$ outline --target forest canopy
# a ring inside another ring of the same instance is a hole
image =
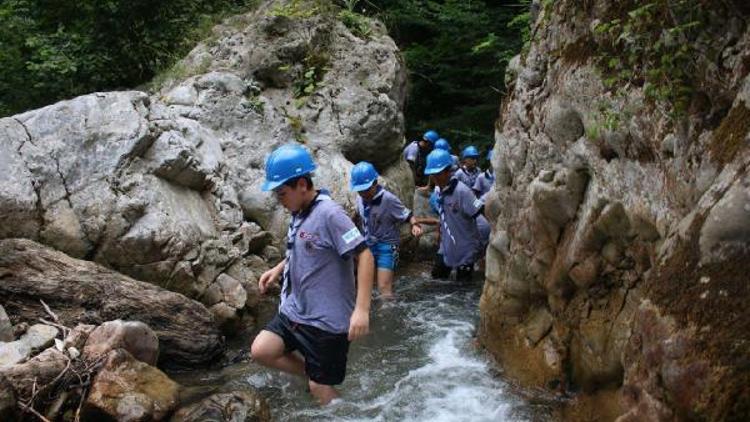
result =
[[[4,0],[0,7],[0,116],[10,115],[90,92],[133,88],[143,84],[169,68],[189,51],[223,17],[248,10],[258,5],[258,0],[82,0],[74,2],[61,0]],[[506,62],[521,49],[523,33],[528,31],[528,0],[505,1],[499,0],[343,0],[338,5],[356,12],[382,19],[403,51],[410,73],[410,94],[406,112],[407,136],[412,139],[428,128],[435,128],[456,147],[473,143],[487,149],[493,142],[494,123],[503,87],[503,78]]]

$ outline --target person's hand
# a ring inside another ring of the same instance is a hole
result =
[[[262,274],[258,282],[259,290],[261,294],[264,294],[267,290],[269,286],[277,281],[281,273],[277,267],[275,267],[269,270],[268,270]],[[283,271],[283,265],[280,270]]]
[[[420,224],[413,224],[411,228],[411,232],[413,236],[418,238],[419,237],[422,235],[423,231]]]
[[[369,332],[369,313],[363,310],[355,309],[351,317],[350,322],[348,337],[349,341],[353,341],[358,339],[368,334]]]

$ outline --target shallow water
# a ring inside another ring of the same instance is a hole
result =
[[[374,301],[370,336],[351,344],[346,381],[339,387],[343,397],[324,407],[317,405],[306,391],[306,382],[245,361],[216,372],[208,372],[197,378],[190,376],[194,388],[209,390],[221,383],[221,390],[230,390],[250,385],[258,389],[269,400],[275,420],[302,421],[338,420],[353,421],[498,421],[551,420],[552,410],[549,404],[513,387],[502,379],[484,353],[476,347],[474,337],[478,315],[479,285],[460,286],[455,283],[430,280],[427,273],[415,272],[398,278],[396,285],[397,300],[383,303]],[[192,383],[183,379],[181,383]]]

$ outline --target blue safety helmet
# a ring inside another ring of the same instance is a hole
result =
[[[440,137],[437,132],[433,130],[428,130],[430,131],[425,132],[423,136],[423,139],[431,143],[431,144],[435,144],[435,143]]]
[[[309,174],[315,170],[316,166],[309,152],[301,146],[296,144],[287,144],[279,147],[273,151],[267,159],[265,171],[266,175],[266,179],[262,187],[262,191],[269,191],[277,188],[287,181],[294,178]]]
[[[434,147],[434,148],[443,150],[450,151],[450,146],[449,142],[445,139],[444,138],[440,138],[435,142]]]
[[[449,152],[441,149],[435,149],[428,154],[426,161],[426,167],[424,173],[426,175],[430,175],[439,173],[447,167],[449,167],[453,164],[453,160]]]
[[[362,161],[355,165],[351,170],[350,189],[357,192],[363,191],[369,189],[377,179],[379,175],[375,168],[370,162]]]
[[[473,146],[467,146],[462,152],[462,156],[461,154],[462,159],[469,158],[477,158],[480,156],[479,152],[476,147],[472,145]]]

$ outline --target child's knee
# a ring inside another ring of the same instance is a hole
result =
[[[273,347],[269,347],[269,345],[264,342],[262,338],[256,337],[251,346],[251,351],[250,351],[252,359],[260,363],[265,363],[271,361],[277,357]]]

